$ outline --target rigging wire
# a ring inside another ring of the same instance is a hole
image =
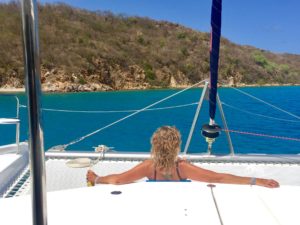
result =
[[[136,109],[126,110],[98,110],[94,111],[82,110],[74,110],[58,109],[46,108],[42,108],[43,111],[59,112],[74,113],[89,113],[93,114],[108,113],[120,113],[133,112],[140,111]],[[169,109],[180,108],[195,105],[198,103],[196,102],[192,103],[188,103],[188,104],[177,105],[164,107],[160,107],[143,110],[145,111],[149,111],[164,110]],[[19,106],[25,108],[28,106],[22,105]]]
[[[54,109],[52,108],[42,108],[43,111],[61,112],[74,113],[121,113],[132,112],[132,114],[126,116],[116,121],[90,133],[62,146],[65,148],[81,141],[88,137],[93,135],[113,125],[118,123],[139,113],[143,111],[152,111],[179,108],[195,105],[198,103],[196,102],[185,104],[163,107],[149,108],[160,103],[179,94],[196,86],[200,84],[206,80],[203,80],[187,88],[173,94],[150,105],[138,110],[134,109],[128,110],[99,110],[95,111],[79,110]],[[300,121],[284,119],[283,118],[273,117],[255,113],[249,111],[243,110],[237,107],[228,104],[222,101],[221,104],[241,112],[252,115],[281,121],[290,122],[300,122]],[[237,133],[246,135],[261,136],[271,138],[284,139],[282,140],[300,141],[300,139],[287,137],[268,135],[269,134],[264,134],[249,132],[233,130],[228,130],[222,129],[225,131]],[[272,107],[280,111],[288,114],[300,120],[300,117],[267,102],[252,95],[248,93],[233,87],[231,88],[245,95]],[[20,107],[26,108],[28,106],[20,104]]]
[[[135,112],[139,110],[136,109],[122,110],[98,110],[94,111],[82,110],[72,110],[60,109],[46,108],[42,108],[43,111],[57,112],[70,113],[89,113],[93,114],[116,113]],[[222,105],[223,105],[240,112],[251,115],[265,118],[275,120],[287,122],[300,123],[300,121],[296,120],[292,120],[275,117],[254,113],[246,110],[243,110],[237,107],[221,101]],[[197,102],[196,102],[191,103],[164,107],[160,107],[143,110],[146,111],[154,111],[171,109],[180,108],[196,105],[197,105]],[[24,105],[20,105],[20,107],[26,108],[28,106]]]
[[[282,136],[270,135],[269,134],[257,133],[245,131],[234,130],[228,129],[222,129],[222,131],[230,132],[232,133],[236,133],[240,134],[245,135],[257,136],[270,138],[277,139],[292,141],[295,141],[300,142],[300,139],[298,138],[294,138]]]
[[[239,108],[228,104],[224,102],[222,102],[222,105],[226,106],[235,110],[248,114],[252,115],[266,118],[280,121],[291,122],[299,123],[300,121],[296,120],[282,119],[284,118],[273,117],[260,114],[255,113],[245,110],[243,110]]]
[[[137,109],[121,110],[97,110],[93,111],[85,110],[76,110],[60,109],[46,108],[42,108],[43,111],[57,112],[70,113],[89,113],[93,114],[112,113],[119,113],[134,112],[138,111]],[[287,122],[292,122],[296,123],[300,122],[300,121],[296,120],[292,120],[275,117],[263,115],[245,110],[243,110],[237,107],[221,101],[222,105],[223,105],[238,111],[248,114],[269,119]],[[194,105],[197,105],[197,102],[196,102],[191,103],[164,107],[160,107],[143,110],[144,111],[153,111],[170,109],[181,108]],[[20,107],[26,108],[28,106],[20,104]]]
[[[298,119],[299,121],[300,119],[300,117],[292,113],[278,107],[261,99],[250,94],[239,89],[232,87],[231,88],[249,97],[254,99],[267,105],[278,110],[287,114],[293,117]]]
[[[197,86],[207,80],[205,79],[201,81],[184,89],[177,92],[162,99],[147,106],[126,116],[119,119],[113,122],[88,134],[74,140],[67,144],[62,145],[62,146],[64,149],[71,145],[73,145],[85,139],[86,138],[91,136],[99,132],[116,124],[137,114],[156,105],[169,99],[190,89],[196,86]]]

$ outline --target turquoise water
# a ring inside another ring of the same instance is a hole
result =
[[[101,144],[114,147],[116,151],[150,151],[150,137],[157,127],[164,125],[174,125],[181,131],[183,139],[182,149],[186,141],[196,108],[196,104],[187,107],[143,112],[103,130],[96,134],[68,148],[68,150],[76,150],[93,151],[92,147]],[[231,88],[220,88],[219,93],[222,102],[226,103],[224,109],[229,129],[267,135],[300,139],[300,120],[277,110],[252,98],[242,94]],[[140,109],[174,93],[179,90],[148,90],[146,91],[131,91],[63,94],[43,94],[42,99],[42,107],[46,108],[93,111],[98,110],[117,110]],[[72,113],[43,111],[42,118],[44,130],[45,150],[55,145],[66,144],[76,139],[111,123],[129,114],[129,112],[109,113]],[[231,133],[235,153],[290,154],[300,153],[300,142],[275,138]],[[251,87],[239,89],[296,115],[300,116],[300,87],[264,87],[256,88]],[[205,101],[199,117],[190,147],[190,152],[206,152],[207,146],[200,132],[201,125],[208,122],[208,105]],[[154,107],[163,107],[198,102],[202,89],[191,89]],[[11,96],[0,94],[0,117],[15,117],[15,99]],[[14,142],[15,130],[14,125],[0,125],[0,145]],[[213,152],[217,154],[227,154],[229,150],[224,131],[213,145]],[[26,108],[20,108],[21,121],[21,141],[27,140],[27,119]],[[18,95],[22,104],[26,104],[26,95]],[[222,124],[218,111],[216,118],[218,124]]]

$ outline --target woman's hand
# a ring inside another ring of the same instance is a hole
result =
[[[256,186],[257,185],[269,188],[278,188],[280,186],[278,182],[272,179],[265,179],[257,178],[256,182]]]
[[[88,170],[86,177],[87,182],[89,182],[93,185],[95,185],[95,181],[97,177],[97,176],[92,170]]]

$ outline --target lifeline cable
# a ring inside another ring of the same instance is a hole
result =
[[[139,111],[138,109],[122,110],[98,110],[94,111],[80,110],[74,110],[58,109],[46,108],[42,108],[43,111],[59,112],[68,113],[89,113],[93,114],[108,113],[117,113],[134,112]],[[180,108],[195,105],[198,103],[196,102],[192,103],[188,103],[188,104],[177,105],[171,106],[161,107],[149,109],[143,110],[145,111],[149,111],[164,110],[169,109]],[[20,105],[20,107],[26,108],[28,106],[24,105]]]
[[[114,122],[107,125],[88,134],[72,141],[69,143],[61,146],[64,148],[64,149],[71,145],[75,144],[85,139],[86,138],[91,136],[101,131],[114,125],[139,113],[149,108],[175,96],[196,86],[204,82],[206,79],[203,80],[197,83],[175,93],[158,101],[147,106],[141,109],[115,121]]]
[[[117,113],[134,112],[138,111],[137,109],[121,110],[96,110],[92,111],[84,110],[80,110],[60,109],[46,108],[42,108],[43,111],[57,112],[68,113],[88,113],[92,114]],[[245,110],[243,110],[237,107],[221,101],[222,105],[247,114],[255,116],[262,117],[269,119],[287,122],[300,123],[300,121],[296,120],[292,120],[275,117],[263,115]],[[197,105],[197,102],[192,102],[194,103],[189,103],[185,104],[177,105],[162,107],[153,108],[144,110],[145,111],[154,111],[171,109],[180,108],[196,105]],[[20,104],[20,107],[25,108],[28,106]]]

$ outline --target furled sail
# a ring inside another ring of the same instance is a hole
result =
[[[221,31],[221,27],[222,5],[222,0],[212,0],[211,21],[211,30],[210,51],[210,76],[209,97],[209,112],[211,121],[214,121],[216,109],[216,103],[217,87],[218,75],[219,53],[220,41]]]

